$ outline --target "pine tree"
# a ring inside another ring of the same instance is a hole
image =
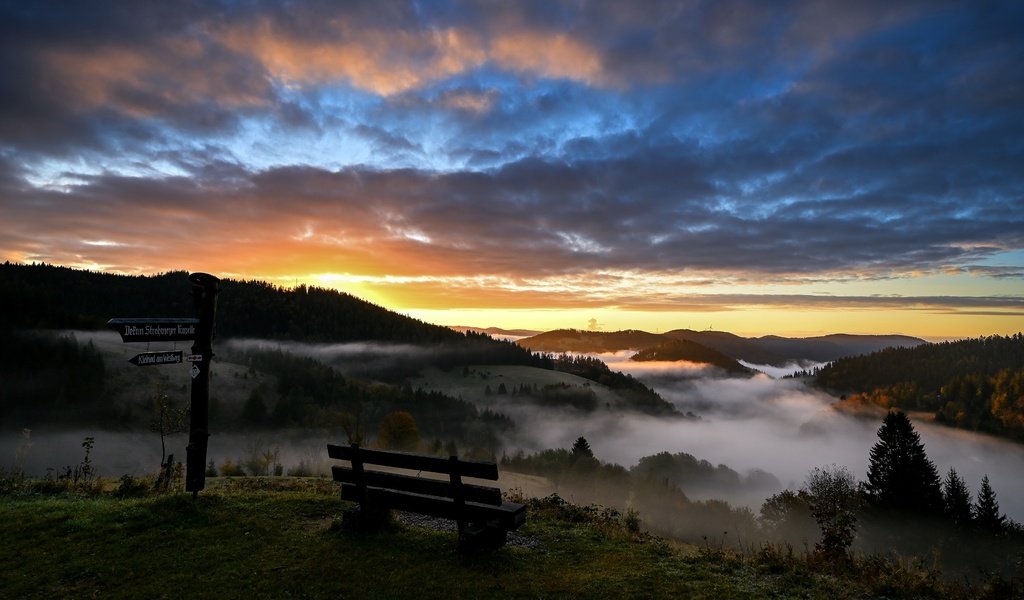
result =
[[[594,455],[588,441],[582,435],[575,441],[571,451],[571,453],[574,458],[579,458],[583,457],[590,458],[594,458]]]
[[[918,434],[914,429],[908,417],[902,411],[889,411],[878,431],[879,441],[872,447],[865,489],[868,500],[874,507],[925,514],[942,514],[943,506],[940,479],[933,463],[928,459]]]
[[[999,513],[999,505],[996,499],[996,495],[991,486],[987,474],[983,478],[981,488],[978,494],[977,502],[975,508],[975,522],[980,529],[994,533],[999,533],[1004,529],[1005,523],[1005,516]]]
[[[243,409],[241,416],[243,422],[249,425],[259,426],[265,423],[267,419],[267,412],[266,405],[261,395],[257,389],[253,389],[245,403]]]
[[[570,471],[578,475],[589,476],[601,465],[594,455],[588,441],[581,435],[574,443],[570,452],[569,461]]]
[[[950,468],[943,486],[944,513],[955,526],[962,527],[969,525],[972,520],[972,504],[970,491],[954,469]]]

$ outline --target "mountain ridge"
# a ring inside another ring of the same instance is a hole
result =
[[[697,331],[686,329],[678,329],[659,334],[634,329],[611,332],[599,332],[570,329],[558,329],[520,340],[516,343],[533,351],[558,352],[602,353],[629,350],[642,350],[660,345],[671,339],[692,342],[718,352],[732,359],[760,365],[785,366],[797,362],[828,362],[839,358],[864,354],[890,347],[915,347],[928,342],[919,338],[893,334],[875,335],[838,333],[806,338],[792,338],[770,335],[753,338],[747,338],[723,331]]]

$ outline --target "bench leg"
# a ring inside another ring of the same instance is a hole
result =
[[[507,531],[499,527],[484,523],[486,524],[471,524],[467,526],[459,533],[458,550],[464,553],[472,553],[500,548],[507,544]]]
[[[385,508],[366,508],[361,506],[357,506],[344,511],[342,517],[342,531],[362,533],[370,533],[378,531],[392,523],[391,511]]]

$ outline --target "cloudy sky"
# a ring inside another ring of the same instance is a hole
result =
[[[730,1],[626,2],[224,2],[6,2],[0,5],[0,259],[130,273],[187,269],[289,284],[308,283],[337,288],[432,322],[483,326],[726,329],[742,333],[897,332],[935,337],[1020,331],[1024,309],[1024,6],[1019,2],[734,2]]]

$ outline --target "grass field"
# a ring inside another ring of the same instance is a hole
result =
[[[510,396],[493,394],[489,396],[484,393],[488,385],[494,393],[500,384],[504,384],[509,390],[520,385],[535,386],[539,388],[549,385],[564,385],[572,387],[586,387],[594,392],[600,405],[608,404],[615,405],[622,401],[612,390],[605,386],[568,373],[525,366],[509,365],[476,365],[468,368],[466,372],[460,369],[444,371],[434,368],[425,369],[418,378],[410,380],[411,387],[432,391],[437,391],[453,396],[471,400],[478,405],[500,411],[503,404],[509,400]]]
[[[403,525],[370,536],[342,532],[337,522],[344,507],[330,481],[314,480],[283,483],[253,478],[229,481],[219,478],[194,502],[190,495],[176,494],[120,499],[108,493],[86,497],[72,493],[0,495],[0,598],[604,598],[791,598],[978,597],[985,589],[946,589],[923,572],[885,564],[845,567],[839,572],[765,548],[744,558],[712,548],[673,544],[631,529],[622,517],[553,500],[532,502],[527,524],[516,533],[527,543],[471,558],[456,553],[454,533]]]

